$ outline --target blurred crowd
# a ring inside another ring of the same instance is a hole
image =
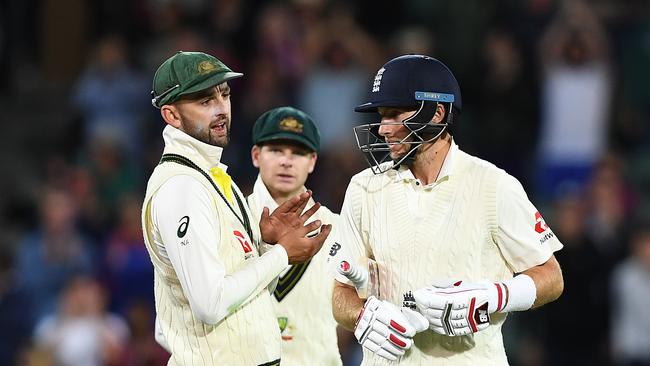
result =
[[[346,1],[324,0],[249,1],[237,0],[65,0],[0,1],[0,108],[3,112],[0,137],[1,186],[0,206],[0,365],[166,365],[167,355],[153,340],[153,270],[141,237],[140,208],[146,180],[161,155],[163,121],[150,103],[151,79],[158,64],[177,51],[199,50],[213,54],[246,77],[232,82],[233,121],[231,145],[225,150],[224,161],[245,194],[251,192],[256,172],[250,161],[252,123],[266,109],[291,104],[311,114],[321,129],[322,145],[317,167],[307,183],[318,200],[338,212],[350,176],[367,167],[356,147],[352,126],[368,121],[351,110],[364,99],[377,69],[390,58],[405,53],[429,54],[449,64],[459,80],[464,100],[461,121],[454,129],[454,139],[464,150],[495,163],[519,179],[565,247],[556,255],[564,272],[565,290],[560,300],[538,310],[512,314],[503,331],[511,365],[650,365],[650,84],[650,4],[641,0],[461,0]],[[358,348],[349,333],[341,332],[341,351],[347,366],[359,361]]]

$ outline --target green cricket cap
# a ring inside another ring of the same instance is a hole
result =
[[[297,142],[305,146],[314,152],[318,152],[320,145],[320,133],[312,118],[304,112],[292,107],[285,106],[269,110],[260,116],[256,121],[253,127],[252,138],[254,144],[256,145],[275,140],[289,140]]]
[[[162,63],[154,74],[152,90],[152,105],[157,108],[161,108],[164,104],[170,104],[178,100],[182,96],[204,90],[235,78],[243,76],[243,74],[234,72],[222,62],[215,57],[202,52],[186,52],[180,51]]]

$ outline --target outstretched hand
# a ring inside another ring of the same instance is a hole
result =
[[[303,212],[313,193],[309,190],[298,195],[283,203],[270,214],[267,206],[263,209],[260,222],[260,228],[262,240],[269,244],[276,244],[280,238],[284,236],[289,232],[303,227],[306,221],[320,208],[320,204],[316,203],[303,213]]]

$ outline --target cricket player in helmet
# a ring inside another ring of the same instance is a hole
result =
[[[353,331],[364,350],[363,365],[388,365],[397,362],[401,365],[508,365],[500,329],[508,313],[538,307],[557,299],[563,291],[563,277],[554,253],[562,248],[561,243],[528,198],[517,179],[490,163],[461,151],[449,132],[459,116],[462,105],[458,82],[448,67],[437,59],[421,55],[406,55],[390,60],[378,71],[371,87],[369,100],[355,108],[359,112],[377,112],[381,118],[380,123],[362,125],[354,129],[360,149],[366,156],[371,167],[354,176],[349,184],[341,212],[340,244],[347,257],[345,269],[338,276],[333,295],[333,314],[340,325]],[[357,282],[345,274],[359,272],[346,267],[350,263],[368,271],[366,289],[359,292]]]
[[[390,107],[413,108],[416,112],[402,121],[388,123],[402,125],[410,131],[401,141],[387,142],[379,133],[380,123],[372,123],[359,126],[354,129],[359,149],[363,152],[374,173],[380,173],[399,166],[403,163],[409,164],[414,161],[417,150],[422,144],[432,142],[450,129],[461,110],[462,102],[459,85],[451,71],[441,62],[431,57],[416,55],[406,55],[391,60],[384,65],[375,76],[369,101],[356,107],[355,112],[378,112],[379,108]],[[389,147],[406,143],[409,147],[407,152],[400,156],[391,156]],[[439,105],[444,106],[446,115],[444,120],[438,123],[431,123]],[[394,164],[383,164],[391,159]],[[407,79],[403,79],[403,75],[407,75]]]

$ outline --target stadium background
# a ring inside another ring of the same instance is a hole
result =
[[[403,53],[427,53],[448,63],[459,79],[464,98],[462,119],[453,133],[462,149],[498,164],[519,179],[566,248],[557,255],[565,273],[565,293],[559,301],[539,310],[511,315],[504,331],[511,365],[620,365],[636,354],[650,362],[650,287],[650,71],[650,3],[643,1],[464,0],[345,1],[141,0],[1,0],[0,5],[0,160],[2,168],[0,215],[0,365],[52,365],[55,359],[66,365],[79,365],[103,351],[105,365],[165,365],[166,355],[153,341],[152,269],[141,239],[139,212],[146,179],[161,154],[163,121],[149,102],[151,79],[157,65],[177,50],[201,50],[215,55],[246,77],[232,82],[233,104],[232,142],[225,152],[225,163],[244,192],[250,192],[256,173],[250,162],[250,129],[261,112],[280,105],[294,105],[311,113],[321,128],[324,143],[317,167],[308,184],[318,200],[338,212],[349,177],[366,166],[355,146],[352,127],[363,120],[350,109],[362,100],[377,69],[388,59]],[[358,363],[358,348],[347,333],[342,333],[341,348],[347,366]],[[630,271],[640,279],[635,286],[621,286]],[[58,333],[63,339],[55,349],[46,347]]]

